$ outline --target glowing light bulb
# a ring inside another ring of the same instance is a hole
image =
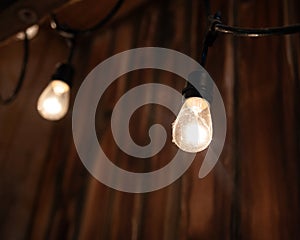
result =
[[[212,132],[213,134],[212,125],[212,121],[210,111],[210,106],[208,102],[204,99],[199,97],[191,97],[186,99],[175,121],[172,125],[172,129],[173,141],[181,150],[188,152],[195,153],[203,150],[208,147],[212,139]]]
[[[28,38],[30,40],[34,38],[38,33],[39,29],[39,25],[36,24],[31,26],[25,30]],[[24,40],[25,39],[25,35],[24,32],[20,32],[16,34],[16,38],[20,40]]]
[[[60,80],[52,80],[48,85],[39,97],[37,105],[37,109],[41,116],[46,119],[49,120],[58,120],[64,117],[66,114],[68,110],[70,97],[70,88],[68,84]]]

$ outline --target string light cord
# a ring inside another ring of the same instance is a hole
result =
[[[67,37],[69,36],[71,37],[75,35],[81,34],[94,31],[99,29],[109,21],[117,12],[121,7],[124,2],[124,0],[118,0],[117,2],[108,14],[96,24],[93,26],[89,28],[81,30],[82,29],[75,29],[63,24],[59,23],[59,22],[55,14],[53,14],[51,15],[52,19],[51,25],[53,29],[57,30],[59,32],[63,35]]]
[[[212,16],[208,16],[209,23],[208,25],[208,29],[204,38],[202,50],[200,63],[202,67],[205,67],[206,61],[207,56],[209,47],[213,46],[213,44],[215,41],[218,35],[218,33],[215,29],[215,25],[221,23],[221,16],[220,12],[217,12],[216,14]],[[194,97],[202,97],[200,93],[198,91],[194,86],[195,84],[198,85],[198,88],[202,88],[205,92],[207,90],[205,84],[200,82],[196,79],[193,77],[191,77],[195,79],[189,79],[187,82],[186,87],[182,90],[182,94],[185,98]],[[207,0],[206,8],[207,14],[208,12],[209,14],[210,10],[209,2]],[[210,95],[209,98],[211,98]]]
[[[261,37],[278,35],[282,35],[299,33],[300,31],[300,24],[293,25],[280,27],[266,28],[259,29],[243,28],[225,25],[220,23],[216,23],[218,24],[215,24],[214,29],[215,31],[228,34],[232,34],[236,36],[245,37]]]
[[[69,26],[59,23],[59,22],[55,14],[50,15],[52,16],[51,27],[61,36],[65,39],[67,44],[69,48],[69,53],[65,63],[60,63],[57,68],[55,74],[51,78],[62,78],[70,87],[72,84],[72,80],[74,72],[74,69],[72,65],[72,60],[74,55],[76,44],[77,39],[79,35],[97,30],[106,24],[117,12],[123,4],[124,0],[118,0],[117,2],[108,14],[100,21],[92,27],[83,30],[71,28]]]
[[[27,34],[25,30],[24,32],[23,49],[24,47],[23,60],[21,70],[19,77],[19,79],[15,88],[11,95],[7,98],[3,98],[3,96],[0,96],[0,104],[3,105],[7,105],[14,101],[17,96],[23,84],[26,73],[27,65],[28,65],[29,49],[29,42]]]
[[[279,35],[284,35],[291,34],[300,33],[300,24],[279,27],[265,28],[256,29],[252,28],[244,28],[226,25],[222,24],[221,19],[221,15],[219,11],[214,15],[210,15],[208,18],[209,22],[208,26],[208,30],[204,39],[203,47],[202,51],[200,64],[204,67],[205,66],[208,49],[208,47],[211,47],[216,39],[219,33],[231,34],[235,36],[244,37],[261,37]]]
[[[67,44],[69,48],[69,54],[67,58],[67,63],[70,64],[71,64],[73,56],[74,56],[75,49],[76,43],[76,37],[74,36],[73,38],[67,39]]]
[[[298,24],[287,26],[267,28],[256,29],[250,28],[244,28],[226,25],[222,24],[221,19],[221,15],[219,11],[215,15],[211,15],[208,17],[209,23],[207,32],[204,39],[200,63],[204,68],[205,66],[206,60],[208,52],[208,48],[212,46],[218,35],[218,33],[232,34],[232,35],[240,37],[262,37],[278,35],[284,35],[291,34],[300,33],[300,24]],[[190,82],[187,82],[187,86],[183,89],[182,94],[187,98],[192,96],[196,96],[201,97],[200,93],[198,92]],[[208,12],[210,7],[209,6],[208,1],[206,1],[206,11]]]

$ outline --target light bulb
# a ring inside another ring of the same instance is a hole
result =
[[[173,142],[182,150],[188,152],[195,153],[206,149],[209,145],[212,139],[212,122],[209,103],[205,99],[198,97],[191,97],[186,99],[175,121],[172,125],[172,130]]]
[[[27,35],[27,38],[30,40],[34,38],[37,34],[39,30],[39,25],[36,24],[31,26],[25,30]],[[24,32],[19,32],[18,34],[17,32],[16,38],[20,40],[24,40],[25,39],[25,35]]]
[[[37,109],[41,116],[46,119],[49,120],[58,120],[64,117],[66,114],[68,110],[70,97],[70,88],[68,84],[63,81],[59,80],[52,80],[48,85],[39,97],[37,105]]]

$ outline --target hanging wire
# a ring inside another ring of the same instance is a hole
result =
[[[93,26],[89,28],[81,30],[82,29],[76,29],[68,27],[70,26],[63,25],[60,23],[59,23],[57,18],[55,14],[52,14],[52,22],[51,24],[52,28],[53,28],[58,31],[61,32],[67,36],[69,35],[69,36],[81,34],[94,31],[100,28],[104,25],[115,15],[122,5],[124,1],[125,0],[118,0],[117,2],[108,14],[96,24]]]
[[[24,50],[23,57],[23,61],[20,74],[19,77],[19,79],[15,88],[10,97],[6,98],[3,98],[0,94],[0,104],[2,105],[6,105],[11,103],[17,96],[23,84],[25,76],[26,70],[28,63],[29,49],[29,45],[28,36],[25,30],[24,32],[24,36],[23,45]]]
[[[68,84],[70,87],[72,84],[73,68],[72,64],[72,60],[74,55],[76,44],[76,42],[78,35],[94,31],[100,28],[104,25],[115,15],[122,5],[124,1],[125,0],[118,0],[117,2],[108,14],[95,25],[89,28],[83,30],[79,29],[74,29],[70,27],[60,23],[59,22],[55,14],[51,14],[52,19],[51,22],[51,27],[61,35],[66,41],[69,48],[69,53],[65,63],[60,63],[58,68],[53,76],[57,77],[58,74],[60,78],[63,75],[67,74]]]
[[[73,56],[74,56],[75,47],[76,45],[75,46],[76,42],[76,38],[74,36],[73,38],[67,39],[67,43],[69,47],[69,54],[67,59],[67,63],[70,64],[71,64]]]
[[[298,33],[300,32],[300,24],[288,26],[270,28],[254,29],[242,28],[238,27],[228,26],[220,23],[216,23],[218,24],[215,24],[214,29],[215,31],[228,34],[232,34],[236,36],[247,37],[260,37],[278,35],[282,35]]]
[[[211,10],[210,1],[208,0],[204,0],[204,4],[206,16],[209,21],[207,30],[204,39],[201,53],[200,66],[205,67],[206,60],[208,52],[208,48],[212,46],[214,42],[217,37],[217,32],[212,29],[212,25],[219,21],[220,17],[220,13],[218,11],[212,18],[211,14]],[[201,95],[197,89],[189,82],[191,81],[187,81],[186,87],[182,90],[182,93],[185,98],[193,97],[194,96],[201,97]]]
[[[278,35],[292,34],[296,33],[300,33],[300,24],[293,25],[289,26],[278,27],[272,28],[252,29],[236,27],[226,25],[222,24],[221,19],[221,15],[219,11],[214,15],[209,15],[208,18],[209,23],[208,25],[208,29],[205,36],[202,49],[200,62],[201,66],[205,67],[206,60],[208,52],[209,47],[211,47],[216,39],[219,33],[223,33],[232,34],[236,36],[247,37],[260,37]],[[182,94],[187,98],[193,96],[201,96],[200,94],[190,82],[187,82],[187,86],[183,89]],[[209,0],[205,0],[204,2],[206,13],[209,14],[211,10],[210,8],[210,4]]]
[[[71,65],[72,60],[75,50],[76,45],[75,45],[78,35],[94,31],[100,28],[104,25],[115,15],[122,5],[124,1],[125,0],[118,0],[117,2],[108,14],[96,24],[93,26],[89,28],[81,30],[82,29],[75,29],[60,23],[59,22],[55,14],[51,14],[52,19],[51,22],[51,27],[59,33],[66,40],[67,44],[69,47],[69,54],[67,58],[67,62],[65,64],[72,67],[72,63]]]
[[[300,33],[300,24],[297,24],[288,26],[269,28],[254,29],[250,28],[243,28],[230,26],[222,24],[221,19],[221,15],[219,11],[215,15],[211,15],[208,17],[209,23],[209,27],[205,37],[201,57],[200,63],[204,68],[206,61],[207,54],[208,52],[208,48],[212,46],[217,37],[218,33],[234,34],[234,36],[247,37],[261,37],[278,35],[282,35]],[[208,12],[210,11],[209,2],[210,1],[206,0],[205,3],[207,11]]]

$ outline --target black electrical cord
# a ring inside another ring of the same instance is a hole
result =
[[[84,30],[78,29],[74,29],[68,26],[62,24],[58,22],[57,18],[55,14],[52,14],[52,22],[51,26],[56,30],[66,36],[72,36],[85,33],[94,31],[100,28],[104,25],[115,15],[122,5],[124,1],[125,0],[118,0],[117,2],[108,14],[95,25],[87,29],[82,29]]]
[[[218,33],[219,32],[215,31],[214,27],[217,23],[221,23],[221,19],[220,12],[217,12],[214,16],[208,15],[209,25],[208,24],[208,29],[205,36],[201,53],[200,66],[205,67],[208,50],[213,44],[217,37]],[[200,81],[193,79],[193,78],[198,75],[193,75],[187,82],[186,86],[182,91],[182,93],[185,98],[194,97],[202,97],[199,91],[195,88],[194,84],[199,85],[197,86],[203,89],[203,88],[199,86],[200,82]],[[210,6],[209,1],[205,1],[207,15],[208,14],[210,13]],[[191,82],[194,81],[193,85]]]
[[[10,103],[15,99],[19,92],[23,84],[25,76],[26,70],[28,64],[29,48],[29,42],[28,37],[26,31],[24,31],[24,35],[23,46],[24,46],[23,61],[20,74],[19,77],[19,79],[15,88],[13,92],[8,98],[3,98],[0,94],[0,104],[2,105],[6,105]]]
[[[75,49],[76,39],[74,36],[73,38],[67,39],[67,43],[69,47],[69,54],[67,59],[67,63],[70,64],[71,64]]]
[[[222,24],[221,20],[221,16],[219,12],[214,15],[208,17],[209,23],[208,31],[205,36],[202,50],[200,62],[201,66],[205,67],[206,60],[208,51],[208,48],[212,46],[217,37],[219,32],[220,33],[233,34],[234,36],[247,37],[261,37],[278,35],[282,35],[300,33],[300,24],[298,24],[287,26],[270,28],[266,28],[256,29],[235,27]],[[187,98],[196,96],[201,97],[200,94],[190,82],[187,82],[187,86],[183,89],[182,94]],[[205,0],[205,7],[207,14],[210,10],[209,0]]]
[[[272,28],[252,29],[244,28],[229,26],[219,23],[218,23],[214,25],[214,31],[215,31],[228,34],[232,34],[236,36],[247,37],[260,37],[278,35],[284,35],[289,34],[300,33],[300,24],[293,25],[289,26],[277,27]]]
[[[78,35],[94,31],[100,28],[108,22],[117,12],[123,4],[124,0],[118,0],[117,2],[108,14],[95,25],[92,27],[83,30],[79,29],[74,29],[70,27],[63,24],[59,23],[55,14],[52,14],[51,27],[59,33],[66,41],[69,48],[69,54],[66,60],[66,63],[60,63],[56,71],[52,77],[52,79],[56,79],[58,77],[65,81],[70,87],[72,84],[72,79],[74,71],[72,64],[72,59],[74,55],[76,42]]]

